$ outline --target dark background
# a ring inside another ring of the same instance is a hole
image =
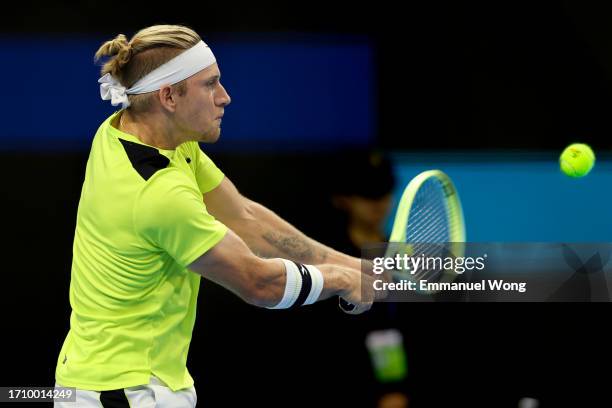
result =
[[[217,33],[242,33],[273,32],[282,37],[284,33],[298,32],[367,34],[376,42],[379,86],[380,142],[389,148],[457,148],[461,149],[506,148],[560,148],[577,138],[590,141],[595,148],[608,148],[609,121],[612,69],[612,29],[609,24],[612,6],[603,2],[560,1],[472,2],[431,2],[402,6],[389,2],[357,5],[349,2],[256,2],[240,4],[225,2],[185,3],[178,7],[163,7],[163,13],[149,2],[128,2],[112,6],[98,0],[83,2],[22,2],[13,4],[0,29],[7,35],[81,35],[85,33],[113,36],[120,32],[131,34],[142,27],[157,23],[185,23],[207,36]]]
[[[3,37],[65,35],[130,33],[153,23],[186,23],[202,34],[272,32],[281,37],[288,32],[367,34],[375,43],[378,87],[378,117],[377,144],[388,150],[556,150],[579,138],[600,151],[609,149],[612,60],[612,6],[579,2],[431,3],[427,5],[364,4],[319,2],[238,4],[227,2],[165,5],[91,1],[83,2],[14,4],[2,24]],[[362,339],[366,330],[400,324],[405,336],[409,370],[407,382],[397,386],[408,393],[413,407],[474,406],[513,407],[524,395],[540,398],[543,406],[609,406],[606,371],[611,364],[608,329],[609,304],[399,304],[394,322],[388,322],[385,305],[376,305],[371,314],[357,317],[343,315],[332,300],[294,312],[272,312],[249,307],[212,283],[203,282],[189,365],[196,382],[201,406],[373,406],[372,400],[382,391],[375,383]],[[16,151],[0,153],[4,223],[3,351],[0,385],[53,385],[56,357],[68,328],[68,292],[73,232],[87,152],[46,152]],[[328,155],[268,153],[256,156],[226,152],[211,156],[247,196],[268,206],[311,236],[333,245],[335,223],[324,190],[311,189],[335,163]],[[308,192],[309,204],[295,203],[286,190]],[[11,120],[5,110],[3,120]]]

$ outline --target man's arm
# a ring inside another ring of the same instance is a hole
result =
[[[253,251],[262,257],[282,257],[309,264],[317,264],[326,263],[339,265],[360,270],[361,266],[360,259],[343,254],[308,237],[286,221],[267,208],[241,195],[232,182],[226,176],[219,186],[207,193],[203,197],[209,213],[236,232]]]
[[[285,267],[285,263],[280,259],[265,259],[257,257],[233,231],[229,230],[224,238],[212,248],[187,267],[189,269],[219,284],[232,292],[248,303],[261,307],[275,307],[283,299],[289,274]],[[370,279],[365,277],[357,270],[336,265],[324,264],[316,266],[323,276],[323,287],[319,296],[315,301],[323,300],[333,296],[339,296],[358,306],[353,314],[362,313],[370,308],[373,300],[373,296],[363,296],[361,289],[362,279]]]

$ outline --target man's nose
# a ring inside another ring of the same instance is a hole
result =
[[[221,84],[222,92],[221,98],[219,104],[219,105],[224,107],[230,104],[231,102],[231,98],[230,96],[224,87]]]

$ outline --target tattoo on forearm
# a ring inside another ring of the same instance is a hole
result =
[[[315,250],[311,244],[307,242],[302,238],[297,236],[285,235],[270,231],[263,234],[262,236],[264,240],[281,252],[282,254],[294,259],[304,262],[322,263],[327,257],[327,251],[320,251],[317,258],[315,255]]]

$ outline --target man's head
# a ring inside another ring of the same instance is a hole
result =
[[[390,159],[380,152],[372,151],[354,151],[343,154],[341,158],[335,158],[334,185],[332,192],[332,204],[347,215],[351,223],[355,224],[373,231],[379,230],[388,214],[392,204],[392,194],[395,183],[395,178]]]
[[[192,75],[172,85],[163,84],[157,89],[149,92],[136,94],[127,92],[128,110],[131,114],[140,116],[154,114],[162,116],[169,127],[180,133],[183,140],[196,140],[204,142],[213,142],[218,139],[220,132],[220,119],[224,112],[224,107],[230,103],[231,99],[220,82],[220,72],[211,52],[211,64]],[[103,44],[95,54],[96,60],[105,57],[111,57],[103,66],[101,72],[103,76],[109,74],[129,91],[141,79],[186,51],[197,49],[196,45],[202,46],[200,36],[188,27],[173,25],[156,25],[141,30],[129,40],[122,34]]]

